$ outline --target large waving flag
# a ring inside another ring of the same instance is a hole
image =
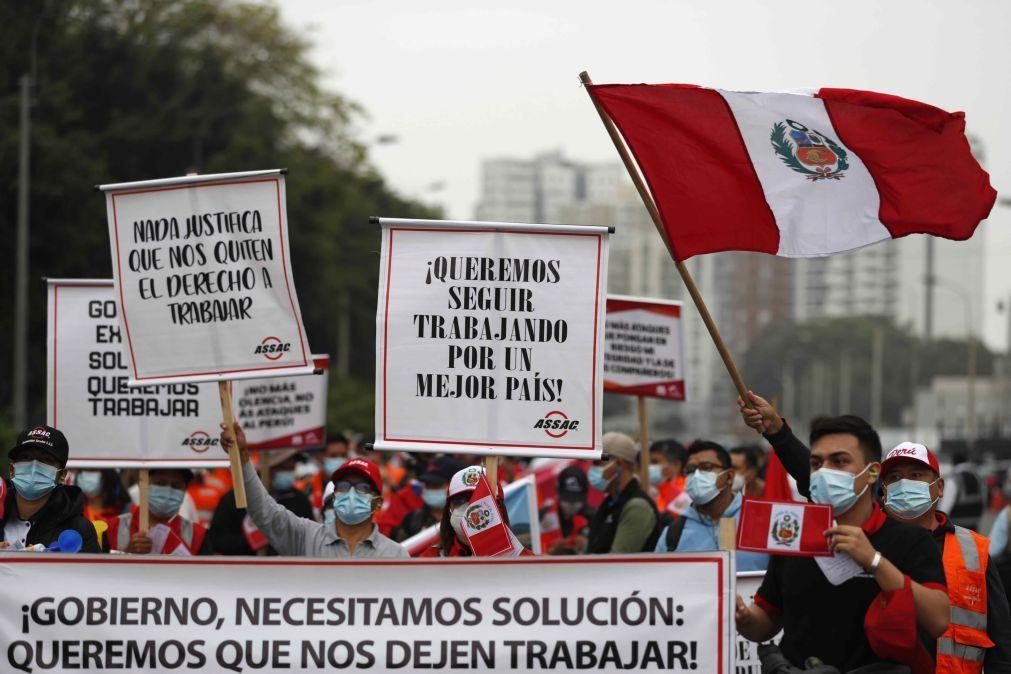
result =
[[[590,93],[617,126],[638,163],[656,203],[676,259],[725,250],[751,250],[791,257],[825,256],[918,232],[959,240],[971,237],[978,223],[988,215],[997,197],[987,174],[972,156],[964,131],[964,113],[951,113],[923,103],[874,92],[823,88],[812,94],[733,92],[680,84],[640,85],[589,85]]]

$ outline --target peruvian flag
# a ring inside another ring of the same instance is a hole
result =
[[[832,526],[832,508],[827,505],[786,501],[774,501],[744,498],[738,525],[737,549],[776,555],[811,556],[832,556],[824,532]]]
[[[972,154],[964,132],[964,113],[950,113],[927,104],[880,93],[842,89],[821,89],[811,94],[735,92],[681,84],[589,85],[590,93],[613,120],[636,159],[656,203],[676,260],[684,260],[698,254],[730,250],[758,251],[789,257],[825,256],[918,232],[958,240],[968,239],[993,206],[997,194]]]
[[[501,556],[520,556],[524,549],[522,545],[505,522],[497,502],[493,496],[486,478],[483,474],[477,485],[465,510],[463,521],[463,531],[473,554],[478,557]]]

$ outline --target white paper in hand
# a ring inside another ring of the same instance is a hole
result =
[[[861,574],[864,572],[863,568],[858,564],[845,552],[837,552],[831,557],[814,557],[815,561],[821,569],[829,582],[834,585],[840,585],[848,580]]]

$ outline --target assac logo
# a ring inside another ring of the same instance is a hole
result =
[[[203,431],[195,431],[188,437],[183,439],[182,446],[188,447],[193,451],[197,453],[203,453],[213,446],[218,446],[219,438],[213,438],[207,433]]]
[[[535,423],[534,428],[539,428],[544,430],[546,434],[553,438],[560,438],[566,435],[569,430],[577,430],[579,425],[579,420],[570,420],[564,412],[557,410],[549,412]]]
[[[274,361],[280,359],[283,355],[291,350],[291,344],[288,342],[282,342],[279,338],[272,336],[268,336],[263,339],[259,346],[258,345],[253,353],[262,355],[269,360]]]
[[[770,138],[773,149],[787,167],[806,176],[808,180],[815,181],[831,179],[840,180],[849,167],[847,151],[830,138],[791,119],[785,119],[785,122],[778,122],[774,124]]]
[[[31,439],[50,440],[51,435],[50,431],[43,427],[36,427],[27,433],[27,438]]]
[[[791,547],[799,536],[800,532],[800,524],[797,515],[791,512],[786,512],[779,515],[772,524],[772,537],[776,544],[787,547]]]
[[[464,517],[468,523],[471,529],[479,532],[488,527],[491,522],[491,512],[489,508],[481,504],[474,504],[465,511]]]

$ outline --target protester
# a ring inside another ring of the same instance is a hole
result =
[[[149,470],[148,504],[150,523],[149,530],[140,531],[139,506],[132,506],[129,512],[111,519],[106,534],[106,545],[108,549],[133,554],[185,555],[211,555],[210,543],[205,526],[179,514],[188,486],[195,476],[190,469],[158,468]]]
[[[444,512],[447,499],[447,489],[454,475],[465,468],[464,464],[453,457],[443,454],[431,460],[417,481],[413,481],[394,492],[386,509],[381,512],[377,519],[380,531],[394,540],[403,541],[419,532],[440,522]]]
[[[602,437],[603,454],[600,460],[590,467],[587,477],[590,485],[606,494],[591,522],[587,550],[590,554],[643,552],[653,550],[656,543],[658,514],[655,505],[652,500],[639,484],[637,466],[638,451],[636,443],[629,436],[611,431]]]
[[[990,555],[994,557],[1011,555],[1011,537],[1009,537],[1009,524],[1011,524],[1011,505],[1007,505],[1001,510],[996,517],[990,531],[989,536],[990,543],[989,548]]]
[[[838,584],[831,583],[815,558],[774,556],[753,604],[747,607],[739,596],[735,615],[739,633],[750,641],[767,641],[782,629],[781,650],[793,665],[801,668],[810,656],[843,672],[867,665],[900,659],[918,672],[931,669],[935,641],[949,626],[949,606],[940,554],[928,531],[896,522],[881,510],[872,496],[880,473],[881,449],[878,433],[864,420],[854,416],[819,418],[812,422],[809,453],[767,401],[749,392],[750,407],[739,401],[747,425],[763,430],[785,466],[796,466],[801,455],[807,453],[810,471],[806,480],[797,480],[802,493],[810,493],[814,502],[830,505],[837,524],[826,531],[839,566]],[[889,641],[890,631],[865,629],[865,623],[887,611],[888,606],[896,607],[888,616],[894,627],[909,624],[909,632],[922,634],[923,642],[900,647]],[[856,566],[843,573],[845,557],[839,555],[845,552]],[[780,450],[799,448],[801,453]]]
[[[73,483],[81,489],[85,497],[84,516],[91,521],[108,521],[120,514],[128,507],[130,500],[120,481],[117,471],[110,469],[83,469],[75,472]]]
[[[922,444],[906,442],[890,450],[882,466],[885,510],[893,517],[931,532],[935,543],[941,551],[949,600],[952,606],[951,625],[937,643],[938,671],[1011,672],[1011,613],[1005,588],[989,554],[989,540],[976,532],[956,525],[936,506],[944,495],[945,486],[936,457]]]
[[[222,497],[213,517],[209,531],[212,549],[216,555],[276,555],[277,551],[272,548],[246,512],[236,507],[234,489]],[[261,461],[263,469],[270,474],[270,495],[279,504],[301,518],[312,519],[313,511],[308,497],[294,486],[295,467],[302,456],[294,450],[278,450],[264,453]]]
[[[972,462],[963,451],[953,455],[954,473],[951,479],[947,481],[947,486],[940,507],[942,511],[947,513],[954,524],[968,529],[979,530],[982,516],[986,508],[988,491],[983,481],[979,476],[979,466]]]
[[[55,428],[47,426],[37,426],[19,433],[15,446],[8,451],[10,481],[5,490],[7,494],[0,512],[0,527],[3,537],[0,547],[17,550],[35,545],[52,546],[63,531],[70,529],[79,532],[82,540],[81,552],[101,552],[95,529],[91,522],[83,516],[84,496],[79,487],[65,485],[69,446],[64,434]]]
[[[419,557],[469,557],[475,555],[465,535],[462,522],[473,494],[485,470],[479,466],[468,466],[458,471],[451,478],[446,488],[446,497],[439,523],[439,541],[421,553]],[[508,528],[508,512],[501,498],[497,498],[498,508]],[[521,555],[533,554],[524,548]]]
[[[583,554],[586,550],[589,532],[589,525],[596,511],[588,503],[589,484],[584,470],[578,465],[570,465],[560,471],[557,478],[556,503],[560,539],[553,542],[547,553],[551,555],[574,554]]]
[[[187,488],[186,498],[180,509],[180,514],[188,519],[192,519],[209,528],[214,513],[224,495],[232,489],[231,474],[229,468],[217,468],[204,470],[194,471],[194,477]]]
[[[297,516],[271,498],[261,483],[249,459],[245,435],[237,422],[234,426],[235,440],[241,460],[249,514],[255,524],[279,554],[312,557],[351,558],[397,558],[410,556],[405,548],[380,533],[372,518],[381,507],[383,483],[378,468],[374,463],[359,458],[351,459],[340,466],[330,477],[335,489],[334,510],[336,516],[334,525],[330,526]],[[227,452],[233,443],[229,435],[222,431],[220,443]]]
[[[312,507],[316,513],[321,512],[323,494],[332,474],[350,458],[350,449],[347,437],[340,433],[328,433],[324,447],[322,451],[318,468],[310,478],[298,478],[296,485],[309,499]]]
[[[714,442],[700,440],[695,442],[688,448],[686,490],[692,500],[692,504],[679,519],[669,525],[661,532],[655,548],[656,552],[677,552],[714,551],[720,549],[720,521],[724,518],[732,519],[736,525],[739,521],[743,498],[741,493],[733,489],[735,473],[730,456],[724,447]],[[738,550],[735,554],[737,571],[764,571],[769,563],[769,555]]]
[[[759,474],[762,451],[757,445],[745,445],[730,449],[730,455],[731,461],[736,474],[734,480],[734,491],[739,492],[746,496],[754,498],[760,498],[764,495],[765,483]]]
[[[650,494],[654,496],[657,510],[661,512],[669,511],[680,514],[681,509],[675,506],[675,502],[684,491],[685,485],[685,478],[683,470],[687,457],[686,451],[683,445],[674,439],[655,441],[650,447]]]

